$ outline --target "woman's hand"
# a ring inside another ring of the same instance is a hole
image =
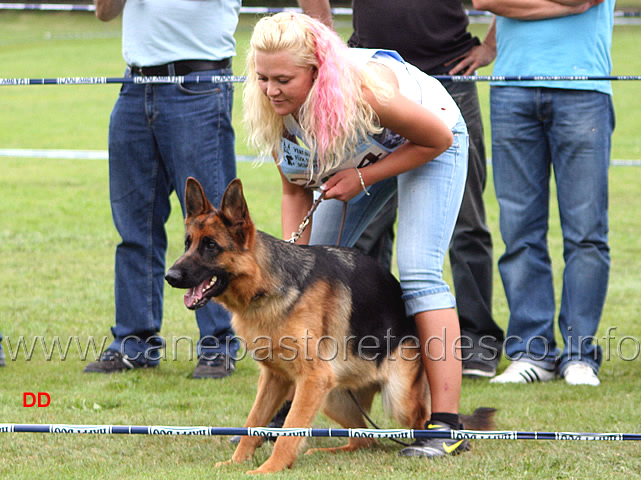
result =
[[[357,168],[350,168],[338,172],[331,177],[321,188],[325,193],[325,199],[335,199],[347,202],[364,191],[364,186],[367,186],[363,173],[365,169],[360,169],[360,176]],[[361,176],[363,179],[363,183],[361,183]]]

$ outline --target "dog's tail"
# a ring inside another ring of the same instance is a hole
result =
[[[494,430],[494,416],[497,409],[485,407],[480,407],[475,410],[472,415],[461,415],[460,420],[463,424],[465,430]]]

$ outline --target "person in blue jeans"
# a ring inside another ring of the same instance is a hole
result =
[[[608,169],[614,120],[611,84],[606,81],[539,81],[517,82],[493,82],[490,93],[494,182],[500,210],[500,229],[506,248],[498,263],[510,310],[505,353],[512,363],[493,383],[524,383],[552,380],[557,373],[570,385],[599,385],[598,373],[602,359],[601,348],[593,342],[605,303],[610,267],[610,249],[608,243]],[[553,76],[558,75],[605,76],[610,74],[614,0],[474,0],[474,7],[496,13],[497,56],[493,75]],[[557,347],[554,334],[555,302],[551,263],[547,242],[551,170],[554,174],[563,238],[564,271],[558,322],[564,345],[562,350]]]
[[[113,221],[122,239],[116,250],[115,269],[115,326],[111,329],[114,339],[98,361],[88,364],[83,371],[106,373],[158,365],[164,340],[159,336],[163,314],[163,295],[167,242],[165,224],[170,214],[170,196],[174,190],[180,200],[184,216],[184,188],[189,175],[200,181],[210,199],[217,205],[228,183],[236,177],[234,133],[231,123],[233,88],[231,83],[144,84],[124,83],[111,115],[109,131],[109,186]],[[96,0],[96,15],[100,20],[109,21],[122,13],[122,50],[127,66],[125,77],[171,76],[197,73],[202,76],[231,75],[231,57],[235,55],[234,33],[238,22],[240,0],[226,2],[170,0],[138,1]],[[196,313],[200,336],[198,347],[199,360],[193,374],[194,378],[221,378],[233,373],[238,345],[230,324],[230,314],[218,304],[212,303]]]
[[[493,282],[493,248],[490,230],[487,224],[483,197],[486,181],[486,160],[483,125],[476,83],[440,80],[457,104],[466,122],[470,141],[469,161],[465,192],[449,250],[449,257],[461,329],[463,373],[466,377],[485,378],[494,377],[501,355],[504,333],[494,320],[492,312]],[[407,61],[429,75],[472,75],[480,67],[491,64],[496,54],[493,25],[482,42],[467,31],[468,21],[463,2],[411,0],[400,2],[393,0],[352,0],[354,31],[348,42],[350,46],[370,48],[384,48],[397,51]],[[394,210],[387,220],[378,218],[378,228],[389,227],[393,232]],[[301,3],[324,3],[323,0],[305,0]],[[377,228],[371,224],[365,234]],[[363,242],[363,236],[356,245]]]

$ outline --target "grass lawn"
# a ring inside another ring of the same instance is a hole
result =
[[[0,158],[0,323],[8,365],[0,370],[0,423],[39,423],[205,426],[242,426],[254,398],[257,367],[250,359],[239,360],[234,376],[220,381],[196,381],[189,378],[195,365],[193,344],[199,336],[192,313],[183,307],[182,292],[167,287],[163,331],[167,343],[166,358],[158,369],[106,376],[82,374],[83,365],[95,358],[92,341],[98,350],[112,339],[108,331],[113,322],[113,253],[118,240],[109,213],[107,166],[106,161]],[[612,268],[608,298],[597,339],[605,354],[600,388],[566,386],[562,381],[527,386],[491,385],[485,381],[464,380],[460,410],[468,412],[481,405],[498,408],[497,427],[504,430],[614,432],[641,432],[639,340],[641,336],[640,264],[641,240],[641,185],[638,166],[613,166],[610,171],[610,213]],[[294,469],[271,478],[449,478],[564,479],[595,478],[641,478],[641,461],[638,442],[474,441],[471,454],[429,462],[399,458],[397,445],[383,439],[375,449],[351,454],[300,456]],[[228,459],[234,450],[226,437],[187,437],[28,434],[0,433],[0,478],[22,479],[41,478],[242,478],[270,455],[271,445],[262,446],[252,464],[214,469],[215,462]],[[86,14],[49,14],[0,12],[0,62],[3,77],[119,76],[122,70],[118,22],[103,24]],[[119,88],[110,86],[79,86],[0,87],[0,148],[106,149],[107,121]],[[239,163],[238,167],[255,223],[268,233],[279,234],[279,182],[274,166]],[[641,159],[638,81],[614,84],[617,119],[613,159]],[[641,34],[640,27],[615,27],[614,74],[640,74],[641,62],[636,54]],[[562,258],[558,215],[553,204],[549,236],[559,293]],[[180,215],[175,213],[167,224],[170,246],[167,257],[170,263],[181,254],[183,231]],[[486,201],[497,257],[503,249],[498,232],[498,210],[491,182],[486,191]],[[494,311],[498,322],[505,328],[508,312],[499,275],[495,275]],[[52,399],[48,408],[23,408],[23,392],[47,392]],[[239,154],[248,154],[240,121],[242,111],[239,102],[235,111]],[[238,32],[239,50],[244,50],[253,19],[244,17]],[[376,402],[372,416],[384,428],[394,427]],[[308,446],[332,446],[345,442],[340,439],[309,439]],[[487,113],[487,86],[481,86],[482,107]],[[315,426],[334,426],[320,414]],[[346,36],[350,26],[342,21],[337,24]],[[234,68],[240,75],[243,65],[239,59]],[[473,25],[482,35],[485,25]],[[174,197],[174,213],[180,210]]]

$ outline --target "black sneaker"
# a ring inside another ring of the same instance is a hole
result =
[[[466,438],[458,440],[442,438],[419,438],[409,446],[400,451],[400,455],[407,456],[413,456],[429,458],[451,455],[456,455],[470,449],[469,442]],[[451,428],[447,425],[435,422],[426,425],[426,430],[435,431],[451,431]]]
[[[2,345],[0,342],[0,367],[5,366],[6,364],[5,360],[5,356]]]
[[[478,360],[472,360],[468,361],[463,361],[462,370],[463,376],[474,378],[493,378],[496,374],[496,366],[491,363]]]
[[[193,372],[192,377],[198,379],[209,378],[218,379],[226,377],[232,374],[235,369],[235,359],[231,356],[222,353],[220,354],[216,354],[213,358],[209,358],[204,354],[199,357],[198,363]]]
[[[128,357],[117,350],[107,349],[100,358],[99,360],[88,364],[83,371],[86,373],[111,373],[131,370],[141,368],[152,368],[158,365],[150,365],[141,363]]]
[[[290,410],[291,406],[291,401],[288,400],[283,404],[279,410],[275,415],[267,426],[267,428],[282,428],[284,424],[286,418]],[[240,442],[241,436],[237,435],[230,438],[230,443],[236,443]],[[270,441],[275,442],[277,437],[269,435],[265,437],[265,441]]]

